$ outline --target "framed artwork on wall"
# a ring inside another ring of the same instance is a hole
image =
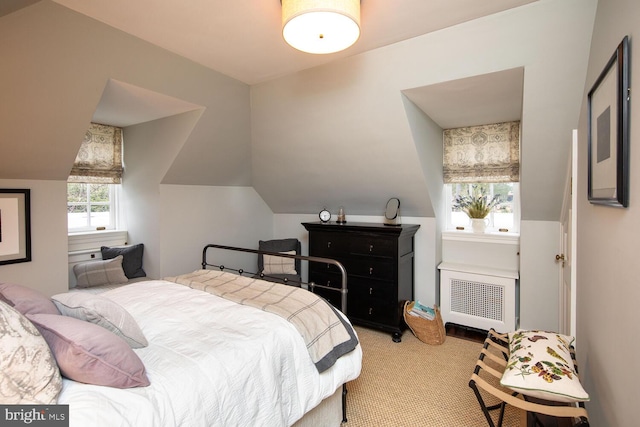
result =
[[[0,189],[0,265],[27,262],[31,261],[31,237],[30,214],[30,189]]]
[[[629,75],[629,38],[625,36],[588,93],[588,199],[591,203],[619,207],[627,207],[629,200],[629,110],[630,98]]]

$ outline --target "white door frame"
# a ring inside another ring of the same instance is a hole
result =
[[[576,337],[576,290],[577,268],[576,264],[577,238],[576,232],[577,224],[577,174],[578,168],[577,157],[578,137],[577,130],[573,129],[571,151],[569,160],[561,218],[560,246],[564,259],[559,270],[559,325],[561,332]],[[567,294],[565,286],[566,276],[569,276],[569,300]]]

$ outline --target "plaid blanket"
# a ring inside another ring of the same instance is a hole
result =
[[[240,304],[251,306],[280,316],[294,325],[303,338],[313,362],[319,372],[323,372],[334,364],[339,357],[355,349],[358,343],[355,333],[349,323],[325,300],[304,289],[242,276],[232,273],[214,270],[199,270],[195,272],[173,277],[166,277],[165,280],[188,286],[194,289],[204,291]]]

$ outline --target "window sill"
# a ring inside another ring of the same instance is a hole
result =
[[[442,271],[451,271],[488,276],[500,277],[504,278],[515,279],[519,279],[519,272],[516,270],[494,268],[474,265],[445,262],[441,262],[437,268]]]
[[[88,230],[74,231],[69,231],[68,234],[69,237],[75,236],[90,235],[96,235],[100,234],[102,235],[106,234],[121,233],[126,233],[126,230],[106,229],[96,230],[98,229],[86,229]]]
[[[491,243],[513,245],[519,245],[519,233],[507,232],[495,232],[475,233],[471,231],[463,230],[448,230],[442,232],[442,239],[450,241],[459,241],[474,242]]]
[[[94,251],[102,246],[116,246],[126,244],[128,239],[128,232],[125,230],[105,230],[101,231],[95,231],[72,233],[68,233],[68,249],[69,253],[77,253]]]

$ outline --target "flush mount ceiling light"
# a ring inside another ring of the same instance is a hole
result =
[[[288,44],[301,51],[314,54],[325,54],[337,52],[346,49],[355,43],[360,35],[360,0],[281,0],[282,10],[283,37]]]

